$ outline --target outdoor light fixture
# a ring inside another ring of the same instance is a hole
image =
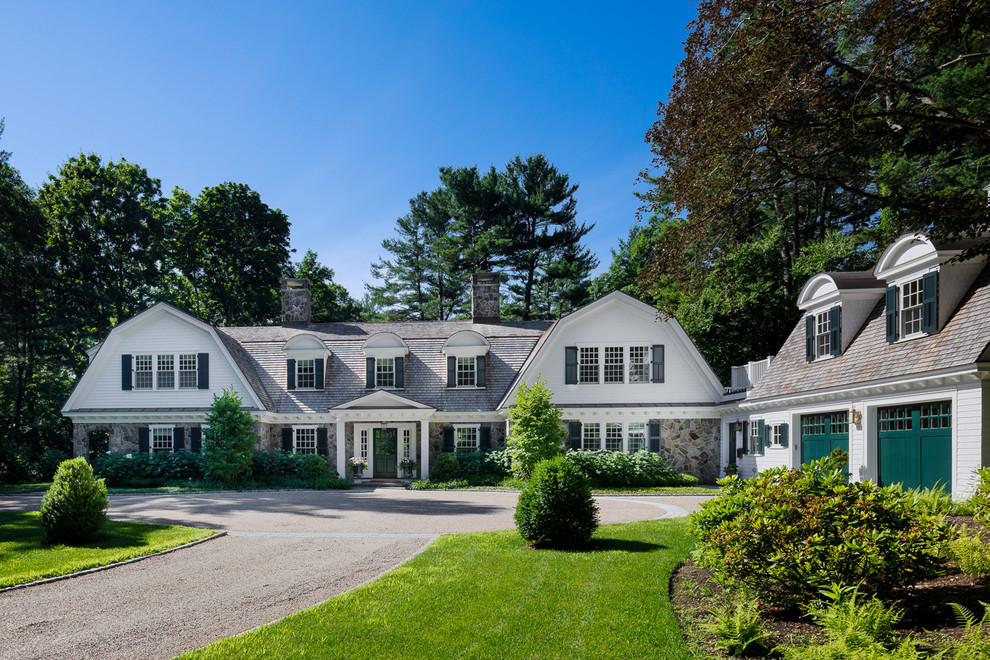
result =
[[[735,426],[737,433],[741,433],[743,429],[743,425],[742,421],[736,421]]]
[[[854,409],[852,411],[852,420],[853,424],[858,425],[862,424],[862,416],[861,411]]]

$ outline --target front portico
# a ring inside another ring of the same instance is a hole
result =
[[[352,456],[361,456],[367,460],[370,475],[377,478],[397,478],[400,473],[399,462],[405,457],[420,463],[420,478],[429,479],[429,423],[437,409],[385,390],[378,390],[330,409],[336,414],[336,436],[346,440],[337,444],[337,471],[342,475],[346,474],[348,458]],[[351,433],[347,433],[349,424]]]

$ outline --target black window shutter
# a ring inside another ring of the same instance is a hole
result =
[[[481,355],[476,358],[476,387],[486,387],[486,355]]]
[[[315,370],[315,389],[322,390],[325,386],[325,358],[317,358],[314,360]]]
[[[149,428],[145,427],[146,428],[140,428],[138,432],[139,438],[139,449],[138,447],[140,453],[148,453],[150,450],[150,445],[149,440],[150,432]]]
[[[758,423],[758,435],[757,433],[758,446],[754,448],[756,453],[763,453],[764,446],[767,428],[765,424],[764,420],[759,420]]]
[[[326,427],[318,427],[316,431],[317,447],[317,453],[320,455],[326,455],[328,451],[328,435]]]
[[[938,329],[938,271],[925,274],[922,279],[922,331],[926,333],[935,333]]]
[[[656,383],[663,383],[665,380],[665,367],[664,363],[665,359],[665,350],[663,345],[653,345],[652,349],[653,353],[652,368],[652,377],[651,382]]]
[[[780,425],[779,429],[780,431],[780,444],[784,447],[789,447],[789,424],[785,423]]]
[[[482,450],[486,450],[490,448],[491,442],[491,428],[487,426],[482,425],[479,430],[479,448]]]
[[[728,426],[729,434],[728,459],[728,463],[734,465],[736,464],[736,458],[737,438],[736,425],[734,422],[730,422]]]
[[[457,359],[453,356],[447,356],[447,387],[450,388],[456,387],[456,365]]]
[[[577,450],[581,449],[581,438],[582,426],[581,422],[568,422],[568,435],[570,448],[573,450]]]
[[[445,426],[443,429],[443,452],[455,452],[454,430],[453,426]]]
[[[565,384],[577,384],[578,380],[578,349],[574,346],[565,347]]]
[[[282,451],[292,452],[293,448],[293,431],[291,427],[286,427],[282,429]]]
[[[199,453],[202,448],[202,429],[199,427],[195,427],[190,430],[190,452]]]
[[[404,388],[404,357],[400,356],[395,358],[395,388]]]
[[[743,430],[741,446],[745,453],[749,451],[750,437],[750,421],[743,421]]]
[[[197,376],[198,380],[197,384],[197,388],[201,390],[209,389],[209,353],[199,353],[197,356]]]
[[[296,390],[296,359],[288,359],[286,362],[287,384],[287,390]]]
[[[649,422],[649,443],[650,451],[654,453],[660,453],[661,430],[661,426],[660,422]]]
[[[830,339],[830,354],[836,356],[841,354],[841,306],[834,306],[829,311]]]
[[[810,362],[815,359],[815,320],[812,314],[811,315],[806,316],[806,361]]]
[[[366,360],[366,388],[371,389],[375,388],[376,384],[375,373],[375,366],[376,368],[375,358],[369,356]]]
[[[185,449],[185,437],[184,428],[180,427],[173,427],[173,452],[180,450]]]
[[[886,342],[895,342],[898,338],[898,330],[897,325],[898,315],[897,296],[898,290],[896,286],[891,286],[886,288],[885,295]]]
[[[121,376],[122,378],[122,390],[132,390],[132,354],[123,354],[121,362],[122,366]]]

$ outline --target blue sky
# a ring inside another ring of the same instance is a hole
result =
[[[175,185],[194,193],[223,181],[245,182],[290,217],[294,258],[313,248],[356,298],[363,294],[371,262],[383,254],[381,245],[418,191],[437,188],[439,165],[503,165],[516,154],[543,153],[578,185],[578,218],[597,227],[584,239],[606,268],[612,249],[635,221],[634,180],[651,159],[642,137],[655,118],[657,102],[666,98],[694,10],[693,2],[634,3],[442,2],[377,3],[283,2],[6,2],[0,32],[0,116],[7,121],[0,148],[13,152],[12,163],[36,188],[69,157],[83,151],[142,164],[168,193]]]

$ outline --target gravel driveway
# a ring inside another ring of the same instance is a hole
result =
[[[0,658],[167,658],[267,623],[353,588],[393,568],[443,533],[511,529],[517,494],[453,491],[351,490],[111,496],[110,516],[114,519],[182,524],[225,530],[229,535],[186,549],[88,575],[0,594]],[[603,524],[684,515],[707,497],[655,497],[633,496],[598,498]],[[41,495],[0,496],[0,510],[38,510]]]

